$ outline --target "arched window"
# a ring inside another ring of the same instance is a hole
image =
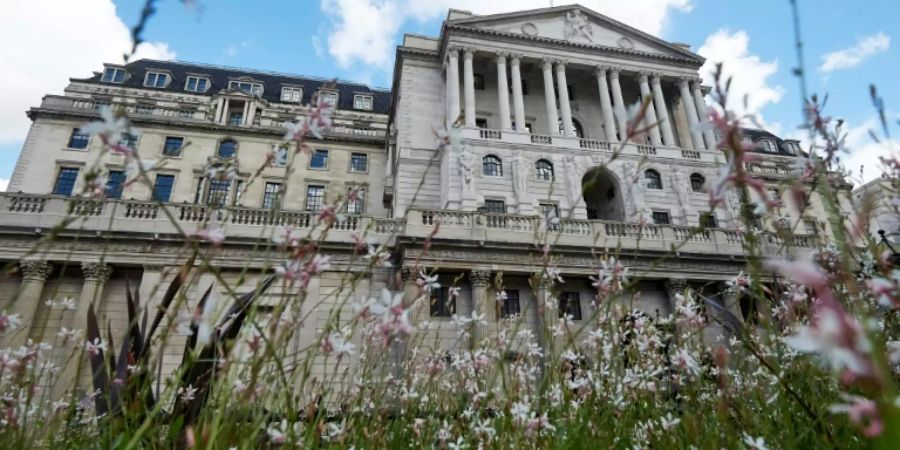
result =
[[[572,121],[575,137],[580,138],[585,138],[583,127],[579,121],[573,118]],[[558,122],[559,124],[559,131],[560,135],[564,135],[564,126],[561,117]]]
[[[218,157],[223,158],[233,158],[236,154],[237,142],[231,139],[227,139],[220,142],[217,153]]]
[[[483,175],[488,176],[502,176],[502,163],[500,158],[494,155],[488,155],[483,158]]]
[[[551,162],[545,159],[539,159],[535,164],[536,178],[540,181],[552,181],[554,178],[553,166]]]
[[[656,170],[652,169],[647,169],[644,174],[646,188],[650,189],[659,190],[663,190],[662,180],[660,174]]]
[[[694,192],[706,192],[705,181],[706,181],[704,176],[698,173],[694,173],[690,175],[690,181],[691,187]]]

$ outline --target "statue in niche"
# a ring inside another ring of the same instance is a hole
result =
[[[685,183],[685,178],[682,173],[682,171],[677,167],[672,168],[671,184],[675,192],[679,210],[679,219],[682,225],[687,223],[689,199],[688,192],[689,185],[688,187]]]
[[[639,220],[640,210],[643,204],[643,190],[644,186],[638,178],[635,163],[628,161],[622,164],[624,177],[623,182],[623,186],[625,194],[625,204],[627,216],[633,221]]]
[[[513,170],[515,194],[520,200],[528,191],[529,162],[524,156],[522,151],[516,151],[513,160]]]
[[[463,146],[462,151],[458,157],[459,169],[461,177],[461,191],[463,199],[473,197],[475,193],[474,178],[474,173],[476,162],[476,156],[469,150],[467,146]]]
[[[566,13],[564,33],[566,40],[585,40],[589,42],[593,42],[593,31],[590,22],[582,15],[580,10],[575,9]]]
[[[564,157],[564,162],[566,173],[567,186],[569,191],[569,196],[570,204],[574,205],[578,203],[581,198],[582,194],[581,178],[578,174],[582,173],[579,169],[579,167],[574,155],[569,154]]]

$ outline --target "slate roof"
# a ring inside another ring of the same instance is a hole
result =
[[[211,96],[228,87],[229,81],[244,77],[264,84],[262,98],[271,102],[280,102],[281,86],[303,87],[302,105],[308,104],[313,94],[323,85],[332,81],[327,79],[307,77],[287,74],[174,61],[163,61],[143,59],[125,65],[127,76],[124,82],[115,84],[101,82],[102,73],[96,73],[92,77],[80,79],[74,77],[72,81],[113,86],[150,89],[143,86],[145,75],[148,70],[162,70],[170,72],[173,78],[167,87],[153,90],[168,92]],[[336,86],[338,93],[338,110],[354,110],[353,105],[354,94],[373,95],[373,113],[388,114],[392,95],[389,90],[373,89],[363,84],[341,81],[337,81]],[[210,78],[211,86],[205,93],[199,93],[184,91],[187,75],[201,75]]]
[[[762,139],[769,139],[775,142],[779,154],[787,156],[797,156],[799,155],[790,151],[785,144],[786,141],[799,142],[795,140],[789,139],[783,139],[768,131],[751,128],[742,128],[741,131],[743,136],[748,137],[755,143],[759,143]],[[761,149],[753,150],[755,152],[772,154]]]

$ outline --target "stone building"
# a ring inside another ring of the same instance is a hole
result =
[[[182,232],[191,233],[207,220],[225,228],[226,242],[211,253],[224,281],[238,284],[238,292],[252,290],[258,275],[242,278],[241,269],[271,267],[269,240],[279,224],[310,230],[321,206],[356,188],[363,193],[323,242],[322,251],[332,257],[335,267],[310,282],[309,295],[324,302],[312,325],[301,329],[298,344],[309,343],[327,318],[329,306],[390,288],[415,297],[417,269],[436,270],[442,285],[416,315],[423,341],[442,349],[460,345],[451,314],[485,313],[489,333],[503,317],[519,315],[539,335],[542,323],[566,312],[577,321],[589,319],[593,308],[589,276],[596,273],[599,255],[616,255],[640,280],[637,308],[652,316],[672,311],[674,295],[688,287],[706,292],[740,316],[753,308],[723,294],[722,284],[746,268],[742,234],[737,231],[735,198],[710,211],[707,190],[724,162],[714,132],[705,126],[705,90],[697,74],[704,60],[684,44],[667,42],[582,7],[568,6],[483,16],[451,9],[438,37],[407,35],[397,51],[391,92],[356,84],[197,64],[143,60],[123,66],[108,65],[91,77],[72,79],[63,96],[49,95],[27,113],[33,122],[7,192],[0,197],[0,261],[19,265],[18,275],[0,278],[0,305],[18,299],[9,308],[23,315],[28,325],[11,339],[54,339],[60,327],[81,328],[91,301],[116,332],[125,326],[123,295],[127,281],[152,305],[163,293],[155,286],[171,277],[187,254]],[[81,133],[78,126],[97,118],[101,107],[123,108],[140,134],[124,138],[143,158],[165,162],[153,172],[153,187],[126,183],[123,156],[102,153],[100,140]],[[333,129],[320,139],[310,140],[310,153],[281,154],[254,179],[253,175],[285,134],[282,125],[305,113],[313,94],[335,106]],[[800,154],[798,143],[752,129],[745,136],[763,157],[747,169],[765,179],[790,212],[799,208],[777,189]],[[809,197],[808,222],[787,240],[763,233],[767,253],[799,255],[810,251],[829,228],[811,218],[824,217],[816,197]],[[362,278],[351,290],[341,289],[347,275],[360,270],[353,255],[353,232],[392,251],[392,265]],[[529,279],[543,268],[535,237],[546,230],[563,281],[532,286]],[[85,168],[97,164],[108,170],[107,199],[100,203],[81,197]],[[648,98],[645,142],[625,142],[629,111],[642,98]],[[207,169],[215,158],[232,160],[239,171],[234,181],[209,180]],[[214,276],[199,269],[186,294],[193,300],[211,284],[228,296]],[[454,145],[441,152],[436,134],[453,125]],[[538,313],[538,298],[559,298],[559,309]],[[165,350],[167,365],[177,363],[181,346],[177,342]],[[73,300],[74,310],[49,306],[44,300]],[[72,214],[78,217],[57,233],[53,227]],[[494,300],[501,288],[508,295],[502,303]],[[461,288],[454,300],[447,288]]]

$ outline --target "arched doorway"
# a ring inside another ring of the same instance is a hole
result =
[[[582,180],[582,190],[587,212],[587,219],[594,219],[624,222],[625,217],[623,196],[616,177],[609,171],[602,167],[596,167],[585,174]]]

